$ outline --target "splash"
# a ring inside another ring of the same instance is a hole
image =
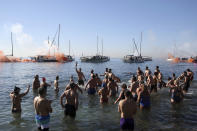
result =
[[[65,58],[65,55],[63,53],[59,53],[59,52],[55,54],[56,60],[59,62],[64,62],[68,60],[66,56]]]

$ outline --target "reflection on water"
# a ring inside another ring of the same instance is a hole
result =
[[[9,94],[13,89],[15,85],[21,87],[21,92],[26,91],[27,85],[32,83],[35,74],[39,74],[41,79],[41,77],[47,77],[47,82],[52,83],[55,79],[56,75],[59,75],[60,79],[60,92],[55,92],[52,86],[48,88],[47,98],[52,100],[53,113],[51,115],[51,131],[68,130],[72,131],[83,130],[120,130],[119,123],[120,115],[117,110],[117,105],[113,104],[116,98],[110,99],[108,104],[102,105],[99,102],[99,95],[92,96],[88,96],[84,90],[82,95],[79,92],[79,110],[78,108],[76,119],[73,120],[68,117],[64,117],[64,111],[60,104],[60,97],[72,74],[77,81],[77,76],[75,72],[75,62],[62,64],[54,63],[0,63],[0,104],[1,102],[0,111],[0,126],[3,131],[9,130],[18,131],[36,130],[36,124],[34,120],[34,115],[33,100],[36,95],[37,97],[37,92],[30,90],[29,94],[24,97],[22,101],[22,111],[21,115],[11,114],[11,101],[9,97]],[[195,72],[195,81],[193,82],[189,92],[182,103],[175,105],[170,104],[170,97],[168,89],[159,90],[157,94],[152,94],[151,99],[151,110],[138,110],[138,111],[135,117],[135,122],[136,130],[193,130],[197,128],[196,124],[197,122],[197,89],[195,88],[197,84],[196,80],[197,72],[196,64],[172,64],[157,60],[152,62],[148,62],[143,64],[132,64],[124,63],[117,59],[113,59],[109,62],[100,64],[80,63],[79,64],[85,74],[86,78],[90,78],[90,70],[94,69],[96,73],[103,74],[106,67],[112,68],[112,70],[116,75],[120,77],[122,81],[128,84],[128,80],[130,79],[132,73],[136,73],[137,67],[139,66],[144,70],[147,64],[153,72],[156,65],[159,65],[165,79],[174,72],[178,75],[186,69],[189,68]]]

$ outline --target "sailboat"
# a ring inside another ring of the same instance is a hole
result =
[[[69,41],[69,54],[68,55],[64,55],[65,58],[67,58],[67,61],[70,62],[74,61],[75,60],[74,57],[73,58],[70,54],[70,39]]]
[[[98,43],[99,39],[97,34],[97,54],[94,56],[84,56],[80,57],[81,62],[90,62],[97,63],[106,62],[110,60],[110,57],[106,56],[103,55],[103,38],[102,41],[102,54],[101,56],[98,52]]]

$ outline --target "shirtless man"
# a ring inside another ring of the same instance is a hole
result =
[[[161,88],[166,86],[166,84],[163,80],[163,76],[161,72],[159,72],[157,78],[158,86],[161,90]]]
[[[84,79],[86,81],[85,77],[82,71],[81,72],[81,68],[80,67],[78,71],[77,66],[78,63],[76,61],[76,70],[78,77],[78,83],[79,87],[80,85],[84,86]]]
[[[37,75],[33,78],[35,78],[33,82],[33,89],[36,90],[39,88],[40,88],[40,83],[39,76]]]
[[[121,88],[121,92],[120,92],[119,96],[114,103],[115,104],[121,100],[125,99],[125,92],[129,90],[127,90],[127,85],[126,84],[122,84]]]
[[[153,77],[150,72],[147,80],[147,86],[150,87],[150,93],[152,93],[152,91],[157,92],[157,80],[156,73],[154,73]]]
[[[170,94],[172,91],[172,90],[174,87],[175,86],[174,83],[175,79],[174,81],[170,76],[168,79],[167,85],[166,83],[166,88],[167,86],[170,90]]]
[[[132,94],[134,100],[137,101],[137,91],[136,93],[138,86],[139,88],[139,82],[138,84],[137,79],[134,75],[131,80],[131,83],[129,87]]]
[[[94,70],[92,68],[90,76],[93,76],[94,74]]]
[[[95,78],[95,75],[92,76],[91,79],[87,83],[85,87],[85,92],[87,88],[88,87],[88,93],[89,95],[94,95],[96,92],[97,91],[97,82]],[[89,86],[89,87],[88,86]]]
[[[47,93],[47,87],[48,87],[52,86],[46,82],[46,78],[44,76],[42,79],[42,83],[40,87],[43,87],[46,91]]]
[[[115,81],[111,78],[109,78],[109,84],[108,82],[107,87],[109,91],[109,96],[111,97],[115,97],[118,92],[118,86],[116,82],[113,82]]]
[[[189,69],[187,69],[187,75],[189,76],[190,82],[191,83],[192,82],[194,77],[194,73]]]
[[[102,82],[98,75],[99,74],[95,74],[95,78],[97,82],[97,87],[101,87],[102,86]]]
[[[146,82],[149,74],[149,72],[151,72],[148,67],[147,65],[144,73],[145,79]]]
[[[75,118],[77,109],[78,109],[78,95],[74,89],[75,88],[75,84],[73,83],[70,84],[70,89],[65,91],[64,92],[61,96],[60,99],[60,101],[62,108],[65,108],[65,112],[64,110],[65,116],[70,116],[71,118]],[[65,105],[63,103],[63,99],[65,96],[66,100]]]
[[[30,88],[30,84],[28,87],[28,88],[25,93],[18,94],[20,93],[20,88],[19,88],[15,86],[14,91],[10,93],[10,97],[12,101],[12,113],[21,113],[22,109],[21,111],[21,105],[22,97],[23,97],[28,94]]]
[[[157,77],[160,71],[159,66],[156,66],[155,72],[154,73],[156,76]]]
[[[47,99],[46,98],[46,89],[44,87],[40,87],[42,88],[39,88],[38,93],[40,95],[34,98],[34,104],[35,112],[36,116],[35,117],[36,123],[38,127],[38,130],[44,131],[48,131],[49,129],[50,115],[48,114],[52,113],[52,109],[51,105],[52,101]]]
[[[183,92],[186,93],[187,93],[188,90],[190,86],[190,80],[189,76],[188,76],[186,71],[184,71],[183,76],[184,74],[184,79],[183,88]]]
[[[76,84],[75,85],[72,75],[70,78],[70,82],[69,83],[66,87],[65,91],[70,89],[71,88],[70,85],[73,84],[74,86],[74,91],[76,91],[76,94],[78,89],[81,93],[82,95],[83,92],[81,88]]]
[[[54,82],[54,90],[58,92],[59,90],[59,76],[56,76],[56,80]]]
[[[134,130],[134,121],[133,117],[136,113],[137,111],[137,107],[135,102],[131,99],[130,100],[131,93],[128,91],[126,91],[125,94],[125,99],[124,99],[119,102],[118,111],[119,111],[121,115],[120,124],[122,130]]]
[[[171,102],[172,103],[178,103],[182,101],[183,97],[184,97],[182,88],[179,86],[179,82],[180,81],[176,80],[174,82],[174,88],[172,89]]]
[[[100,97],[100,102],[101,104],[106,103],[108,103],[108,96],[109,92],[106,85],[103,85],[103,88],[98,91],[98,93]]]

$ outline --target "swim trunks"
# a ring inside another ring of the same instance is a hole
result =
[[[41,128],[42,130],[47,129],[49,128],[50,116],[48,115],[49,116],[44,116],[36,115],[35,118],[37,126]]]
[[[94,95],[96,93],[96,89],[94,88],[88,88],[88,94],[90,95]]]
[[[80,85],[84,85],[84,81],[82,80],[78,80],[78,84]]]
[[[76,115],[76,110],[74,105],[66,104],[65,107],[65,111],[64,112],[66,116],[69,115],[69,116],[74,118]]]
[[[134,130],[134,120],[131,118],[121,118],[120,121],[120,126],[122,130]]]

